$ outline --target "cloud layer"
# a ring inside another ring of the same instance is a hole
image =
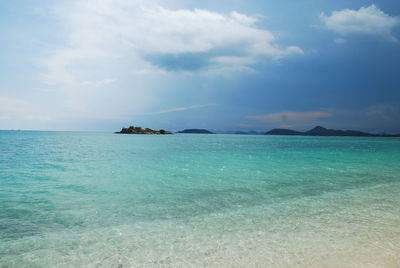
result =
[[[284,122],[295,123],[306,123],[313,122],[319,119],[324,118],[328,118],[333,116],[333,114],[328,112],[318,111],[301,112],[293,111],[282,111],[284,112],[256,115],[248,116],[247,118],[255,120],[266,123]]]
[[[331,16],[327,16],[323,13],[321,13],[320,17],[327,29],[328,29],[343,35],[356,34],[362,34],[380,37],[392,41],[397,41],[396,37],[393,36],[392,32],[394,28],[400,26],[400,19],[389,15],[385,13],[376,6],[372,5],[368,7],[362,7],[358,10],[346,9],[332,12]]]
[[[197,104],[199,105],[195,105],[183,107],[177,107],[163,110],[151,113],[148,113],[148,115],[156,115],[169,113],[176,112],[186,111],[196,109],[207,107],[216,106],[216,104]]]
[[[224,14],[202,9],[189,10],[185,9],[174,10],[142,1],[125,1],[96,0],[92,1],[70,1],[59,6],[57,15],[64,27],[67,46],[58,48],[41,62],[48,70],[43,77],[48,84],[66,83],[70,84],[86,78],[81,74],[88,71],[85,67],[96,61],[107,61],[111,64],[123,64],[139,73],[143,70],[189,71],[195,71],[209,68],[214,69],[219,69],[250,65],[264,58],[273,59],[279,59],[292,54],[300,54],[304,52],[297,46],[283,46],[278,44],[275,35],[270,31],[256,27],[257,18],[234,11],[228,14]]]
[[[11,121],[17,120],[32,121],[47,121],[52,119],[47,115],[38,107],[25,100],[13,98],[0,97],[0,121],[4,120]]]
[[[369,117],[377,119],[382,121],[386,121],[394,124],[398,124],[400,121],[400,106],[396,105],[388,104],[377,104],[369,107],[367,109],[366,113]]]

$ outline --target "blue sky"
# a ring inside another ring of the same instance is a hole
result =
[[[131,125],[178,130],[185,128],[205,128],[217,130],[267,130],[277,127],[305,130],[316,125],[342,129],[357,129],[374,132],[400,132],[400,3],[396,0],[369,1],[365,0],[312,0],[192,1],[188,0],[152,1],[131,0],[55,1],[16,0],[0,2],[0,129],[81,130],[95,130],[112,131]]]

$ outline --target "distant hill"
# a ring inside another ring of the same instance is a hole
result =
[[[263,132],[257,132],[253,130],[247,131],[235,130],[237,131],[223,130],[212,130],[212,132],[219,134],[227,134],[244,135],[261,135],[266,134]]]
[[[232,134],[244,135],[248,135],[250,133],[243,131],[236,131]]]
[[[312,136],[375,136],[375,135],[368,133],[359,131],[347,130],[341,130],[327,129],[323,127],[319,126],[316,126],[316,127],[306,132],[307,135]]]
[[[164,129],[158,130],[151,130],[153,129],[131,126],[127,128],[122,128],[121,131],[117,132],[114,133],[119,134],[154,134],[161,135],[168,134],[172,134],[171,132],[163,130]]]
[[[204,129],[184,129],[184,130],[176,132],[176,133],[189,134],[216,134],[208,130]]]
[[[301,132],[287,129],[273,129],[264,134],[269,135],[302,135],[305,133]]]
[[[373,134],[360,131],[350,130],[343,130],[327,129],[323,127],[319,126],[317,126],[312,129],[304,132],[296,131],[288,129],[273,129],[265,133],[267,135],[286,135],[309,136],[347,136],[368,137],[400,137],[400,134],[393,135],[387,134]]]

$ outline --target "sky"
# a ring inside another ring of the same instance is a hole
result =
[[[114,131],[131,125],[176,131],[187,128],[203,128],[215,130],[265,131],[275,128],[306,130],[318,125],[339,129],[353,129],[373,132],[400,133],[400,2],[396,0],[224,0],[217,1],[171,0],[144,1],[140,0],[0,0],[0,129],[61,130]]]

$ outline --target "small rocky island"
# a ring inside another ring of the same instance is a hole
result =
[[[149,128],[145,128],[139,127],[131,126],[127,128],[122,128],[121,131],[117,132],[114,133],[119,134],[153,134],[157,135],[172,134],[171,132],[162,129],[158,130],[153,130]]]
[[[176,132],[176,133],[189,134],[216,134],[208,130],[204,129],[184,129],[184,130]]]

